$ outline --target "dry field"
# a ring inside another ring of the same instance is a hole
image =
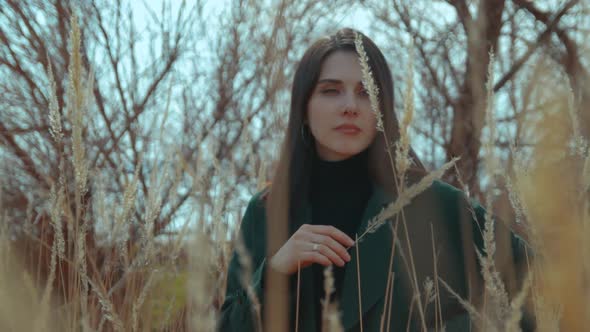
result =
[[[85,112],[93,82],[92,74],[84,69],[79,50],[81,35],[74,18],[72,22],[67,111],[61,113],[54,93],[48,112],[51,135],[55,142],[71,151],[71,158],[61,158],[59,177],[50,180],[53,184],[41,209],[35,206],[29,207],[33,222],[24,226],[17,235],[0,220],[0,331],[213,331],[218,310],[222,303],[228,261],[235,244],[236,227],[228,228],[223,220],[239,223],[240,216],[225,210],[225,196],[209,194],[207,218],[197,218],[201,213],[188,213],[187,221],[174,236],[157,238],[153,236],[154,220],[163,204],[158,185],[152,185],[142,204],[146,209],[139,219],[140,241],[129,242],[129,221],[135,217],[131,212],[137,203],[138,171],[126,178],[126,188],[116,201],[106,200],[101,193],[100,179],[88,165],[84,140]],[[494,226],[491,218],[486,219],[485,241],[486,251],[481,258],[488,299],[485,308],[476,308],[467,302],[463,303],[485,331],[517,331],[523,307],[529,307],[534,313],[539,331],[583,331],[590,323],[590,160],[587,137],[581,136],[577,110],[566,80],[551,81],[532,79],[527,90],[539,106],[534,115],[520,120],[519,127],[536,142],[527,147],[511,146],[517,159],[510,165],[503,165],[492,146],[496,138],[492,86],[488,85],[486,126],[488,133],[483,144],[484,173],[487,180],[485,205],[488,211],[496,211],[496,199],[501,196],[508,197],[531,251],[528,274],[523,276],[523,286],[516,296],[509,298],[494,265]],[[396,168],[402,194],[374,223],[373,228],[382,225],[382,221],[400,213],[405,205],[433,180],[453,171],[456,160],[451,161],[432,173],[416,186],[404,188],[402,179],[409,165],[407,154],[410,143],[408,132],[413,120],[413,92],[410,87],[405,93],[401,140],[390,145],[391,161]],[[435,299],[441,285],[435,276],[429,280],[420,280],[424,293],[417,298]],[[339,331],[339,325],[335,315],[336,305],[328,305],[324,311],[327,331]],[[109,228],[99,233],[88,229],[98,223],[89,216],[99,216]],[[179,172],[191,173],[193,168],[173,156]],[[378,92],[371,88],[371,76],[367,70],[365,79],[373,98],[378,98]],[[260,187],[266,183],[265,170],[262,166],[258,176]],[[230,176],[228,169],[217,167],[218,176]],[[543,76],[546,64],[538,63],[538,75]],[[203,174],[191,174],[197,187]],[[0,207],[0,219],[8,214],[8,207]],[[410,83],[413,78],[411,63],[406,78]],[[97,191],[90,201],[86,199],[88,190]],[[67,122],[72,127],[66,132],[61,124]],[[151,174],[154,179],[161,175],[155,168]],[[243,264],[248,265],[247,253],[243,251]],[[487,81],[494,81],[490,69]]]

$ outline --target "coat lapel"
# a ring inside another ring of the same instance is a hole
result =
[[[358,245],[359,256],[357,257],[356,248],[351,248],[351,260],[346,267],[340,304],[343,328],[347,330],[359,322],[359,296],[357,276],[357,262],[360,269],[361,307],[363,316],[378,300],[384,297],[386,288],[392,241],[392,234],[390,226],[384,225],[374,233],[368,234],[362,239]],[[359,235],[367,228],[369,220],[381,211],[393,199],[377,185],[373,183],[373,193],[363,214],[361,223],[357,231]]]

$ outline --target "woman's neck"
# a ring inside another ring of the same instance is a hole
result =
[[[368,170],[368,149],[344,160],[332,161],[323,160],[316,154],[313,160],[310,189],[312,190],[311,194],[315,193],[319,193],[343,191],[356,191],[360,188],[366,188],[367,184],[370,184]]]

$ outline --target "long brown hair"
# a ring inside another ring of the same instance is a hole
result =
[[[319,39],[307,49],[297,66],[292,87],[289,120],[279,159],[271,184],[268,188],[266,204],[267,222],[267,257],[272,256],[287,240],[292,219],[305,198],[309,184],[312,158],[315,151],[315,143],[313,138],[305,124],[308,101],[318,81],[323,61],[329,55],[336,51],[356,52],[355,45],[355,29],[343,28],[332,35]],[[358,32],[362,36],[363,45],[369,59],[369,64],[379,91],[380,109],[383,115],[384,129],[388,138],[395,142],[399,137],[399,124],[394,111],[394,85],[390,69],[383,54],[371,39]],[[371,180],[393,195],[396,195],[395,174],[386,151],[386,142],[383,134],[378,132],[368,149],[369,175]],[[410,170],[410,174],[422,174],[426,171],[412,148],[409,154],[415,166]],[[276,294],[266,293],[276,300]],[[282,291],[274,289],[273,293]],[[281,288],[279,284],[272,283]]]
[[[307,49],[299,63],[294,76],[292,87],[289,120],[278,163],[269,190],[266,208],[271,231],[273,225],[287,223],[294,215],[304,200],[309,184],[312,157],[315,152],[315,142],[305,122],[308,102],[318,80],[324,59],[335,51],[344,51],[355,52],[355,29],[343,28],[332,35],[319,39]],[[359,32],[362,38],[363,43],[375,81],[380,91],[379,98],[385,131],[389,139],[395,142],[399,137],[399,123],[394,111],[394,85],[390,69],[383,54],[371,39]],[[395,172],[386,153],[386,142],[383,134],[378,132],[369,148],[369,177],[387,192],[395,194],[396,187],[394,183]],[[409,154],[415,164],[410,172],[421,174],[426,170],[412,148]],[[275,252],[283,242],[269,246],[269,253]],[[278,234],[274,231],[267,234],[273,234],[273,238]]]

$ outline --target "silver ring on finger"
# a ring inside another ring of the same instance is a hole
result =
[[[319,249],[319,245],[318,243],[314,243],[312,247],[312,251],[317,252]]]

